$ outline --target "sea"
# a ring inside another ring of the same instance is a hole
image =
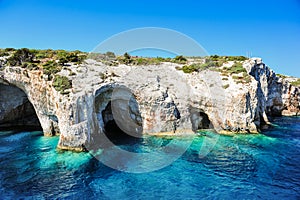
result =
[[[122,158],[111,156],[109,148],[97,154],[86,152],[79,153],[57,150],[58,137],[46,137],[39,131],[0,131],[0,199],[152,199],[266,199],[300,199],[300,117],[280,117],[273,120],[273,127],[263,131],[259,134],[253,134],[219,135],[211,131],[202,131],[192,137],[168,137],[146,136],[138,140],[123,141],[115,145],[119,148],[136,154],[141,153],[157,152],[150,157],[139,162],[137,168],[134,158],[123,158],[121,166],[110,166],[104,161]],[[184,150],[172,162],[168,162],[174,153],[170,147],[167,152],[159,150],[172,144],[175,149]],[[166,162],[165,165],[154,165],[152,164]],[[180,145],[185,145],[181,149]]]

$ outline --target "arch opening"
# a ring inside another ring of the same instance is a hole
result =
[[[35,110],[24,91],[17,87],[16,86],[0,83],[0,130],[42,130],[42,128],[38,118]]]
[[[199,109],[194,108],[190,108],[190,118],[192,125],[192,130],[195,132],[202,129],[214,129],[213,125],[209,119],[208,115],[203,111]]]
[[[135,97],[130,90],[124,87],[114,87],[112,88],[108,88],[101,91],[96,96],[95,103],[97,118],[99,125],[103,132],[109,140],[115,144],[122,144],[141,141],[140,140],[143,131],[142,124],[142,118],[139,109],[139,105]]]

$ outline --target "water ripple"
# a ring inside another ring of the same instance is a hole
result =
[[[207,156],[202,157],[198,155],[203,145],[208,145],[204,141],[207,137],[211,137],[213,133],[206,134],[195,138],[192,144],[182,157],[170,165],[160,170],[143,174],[133,174],[121,172],[107,167],[87,153],[60,152],[55,149],[59,138],[42,137],[40,132],[0,133],[0,199],[7,199],[234,199],[300,199],[300,147],[300,118],[281,118],[275,120],[277,127],[259,134],[253,135],[220,136],[217,143],[213,147]],[[172,138],[148,137],[137,143],[123,143],[122,148],[137,152],[149,152],[155,149],[168,144]],[[151,161],[163,160],[168,155],[160,154]],[[127,167],[135,161],[130,160]]]

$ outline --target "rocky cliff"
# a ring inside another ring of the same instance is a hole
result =
[[[57,85],[65,85],[64,81],[59,82],[53,78],[53,74],[47,74],[39,68],[30,69],[18,66],[8,66],[5,61],[6,58],[2,58],[0,70],[0,127],[19,124],[32,124],[41,125],[45,135],[51,135],[60,134],[58,148],[82,151],[101,140],[103,134],[112,135],[121,132],[137,137],[143,134],[191,134],[200,129],[213,129],[220,133],[234,132],[239,133],[257,133],[262,128],[269,124],[271,117],[283,115],[300,115],[300,95],[299,88],[290,83],[298,80],[287,77],[279,77],[257,57],[238,62],[232,61],[224,62],[221,66],[194,71],[187,73],[183,70],[186,64],[163,62],[159,64],[137,66],[122,64],[112,66],[89,58],[80,65],[69,64],[56,73],[58,77],[67,77],[70,81],[71,87],[60,90]],[[241,69],[234,65],[241,64]],[[195,61],[189,59],[189,64]]]

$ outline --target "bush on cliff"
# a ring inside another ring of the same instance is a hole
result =
[[[61,66],[57,65],[59,64],[53,60],[50,60],[48,61],[42,65],[42,66],[44,73],[44,74],[48,75],[55,74],[61,71]]]
[[[120,58],[119,57],[119,62],[124,64],[128,64],[132,63],[133,60],[132,60],[130,55],[126,52],[127,53],[123,53],[125,54]]]
[[[182,64],[186,63],[187,61],[187,60],[184,56],[180,55],[178,56],[174,57],[176,58],[171,59],[171,62]]]
[[[214,55],[210,56],[207,58],[213,61],[244,61],[248,59],[247,57],[241,56],[223,56]]]
[[[183,72],[185,73],[189,73],[202,71],[211,68],[209,67],[214,67],[215,65],[215,63],[213,62],[208,62],[206,63],[201,64],[199,63],[195,63],[190,65],[186,65],[182,67]]]
[[[248,59],[247,57],[241,56],[225,56],[225,59],[228,61],[244,61]]]
[[[58,55],[59,63],[60,64],[63,66],[67,64],[65,63],[74,63],[78,64],[82,63],[83,60],[86,59],[86,55],[81,53],[80,51],[68,52],[61,50],[60,51],[57,55]]]
[[[9,56],[9,53],[6,51],[4,50],[6,49],[0,49],[0,57]]]
[[[56,74],[54,77],[53,84],[54,88],[62,94],[67,94],[70,92],[64,91],[71,88],[72,88],[72,81],[67,78],[67,77]]]
[[[30,50],[26,48],[22,48],[15,51],[11,57],[9,57],[7,61],[10,66],[20,66],[24,63],[27,62],[33,62],[34,57],[34,53],[30,51]]]
[[[25,68],[29,70],[35,70],[39,69],[37,64],[35,63],[28,62],[24,62],[21,66],[23,68]]]
[[[296,86],[300,86],[300,79],[297,80],[292,82],[291,81],[291,85]]]
[[[225,69],[227,73],[234,74],[242,73],[243,72],[247,72],[245,68],[243,67],[242,63],[238,62],[234,63],[231,67],[227,68],[223,68]]]

